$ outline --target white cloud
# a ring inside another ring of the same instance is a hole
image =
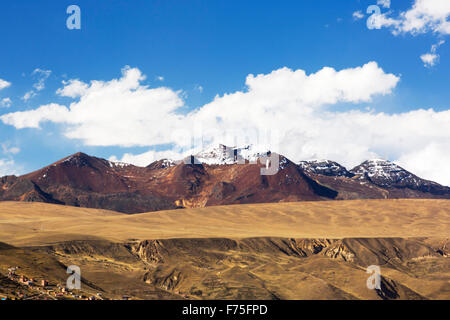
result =
[[[406,155],[401,156],[398,160],[397,163],[406,169],[420,176],[425,177],[433,181],[442,181],[448,185],[450,185],[449,176],[450,178],[450,166],[448,165],[450,157],[450,142],[433,143],[433,142],[422,149],[418,149]]]
[[[5,80],[1,79],[0,80],[0,90],[4,89],[12,85],[11,84],[11,83]]]
[[[439,55],[437,54],[437,50],[441,45],[445,43],[445,41],[441,40],[439,43],[432,45],[430,52],[422,55],[420,57],[425,67],[432,67],[436,65],[439,60]]]
[[[239,92],[221,97],[197,111],[187,115],[176,114],[177,109],[185,105],[179,93],[168,88],[162,87],[152,89],[141,84],[145,78],[138,69],[124,68],[122,78],[107,82],[93,81],[87,86],[74,81],[67,83],[66,87],[58,91],[61,94],[80,98],[68,107],[56,104],[45,105],[34,110],[7,114],[0,117],[3,122],[19,128],[31,127],[38,128],[42,122],[48,121],[67,124],[66,137],[80,139],[89,145],[149,146],[158,144],[173,143],[180,128],[191,128],[198,125],[198,121],[208,120],[212,125],[216,122],[216,115],[225,119],[230,116],[226,111],[235,99],[238,104],[231,107],[231,114],[237,115],[253,108],[253,112],[268,113],[274,112],[279,108],[289,108],[301,112],[327,104],[333,104],[339,102],[358,102],[369,101],[375,94],[389,94],[400,79],[392,74],[386,74],[376,63],[372,62],[363,66],[339,71],[327,67],[314,74],[308,75],[302,70],[293,70],[286,68],[279,69],[267,75],[248,76],[246,82],[248,92]],[[74,86],[83,90],[73,90]],[[216,110],[224,106],[225,110]]]
[[[9,159],[0,159],[0,177],[4,176],[9,175],[17,174],[15,164],[13,160]]]
[[[389,12],[381,14],[375,14],[371,15],[368,19],[368,25],[371,25],[371,28],[378,29],[380,29],[384,27],[396,27],[401,23],[397,20],[388,16],[391,13]],[[396,34],[398,32],[394,31],[395,35]]]
[[[338,161],[350,168],[369,158],[384,157],[395,160],[426,178],[450,185],[450,172],[444,168],[431,166],[444,161],[449,164],[450,136],[450,110],[439,112],[421,109],[398,114],[377,113],[370,109],[347,111],[336,111],[334,105],[344,103],[369,103],[374,96],[391,94],[399,81],[399,77],[385,72],[373,61],[360,67],[337,70],[327,67],[309,75],[305,71],[282,68],[268,74],[250,75],[246,78],[246,89],[216,97],[209,103],[187,114],[177,114],[178,108],[185,106],[180,93],[165,87],[151,88],[142,84],[145,78],[138,69],[125,68],[121,78],[108,81],[93,81],[88,84],[79,83],[75,86],[84,90],[73,90],[75,82],[68,82],[60,92],[77,99],[69,107],[56,104],[49,104],[30,111],[12,113],[0,116],[0,120],[19,129],[27,127],[37,128],[42,122],[49,121],[62,124],[67,138],[80,139],[87,145],[108,146],[151,146],[169,144],[174,146],[170,151],[150,151],[139,155],[127,154],[120,157],[114,156],[110,159],[146,166],[154,160],[165,157],[178,159],[193,147],[198,149],[201,142],[208,144],[223,143],[233,145],[249,142],[260,144],[264,133],[270,132],[278,134],[279,140],[272,141],[271,148],[295,161],[314,158],[326,158]],[[421,160],[432,157],[428,163]],[[195,145],[191,144],[193,136]]]
[[[391,4],[391,0],[378,0],[377,3],[379,5],[385,8],[390,8]]]
[[[352,13],[354,14],[352,15],[354,20],[359,20],[363,18],[364,18],[365,15],[361,12],[363,11],[357,11]]]
[[[435,66],[437,61],[439,57],[437,54],[427,53],[420,56],[420,57],[423,62],[425,67],[430,67]]]
[[[3,98],[0,102],[0,107],[5,107],[7,108],[11,106],[12,102],[13,101],[9,98]]]
[[[164,77],[162,76],[158,76],[157,79],[159,81],[164,81]]]
[[[70,138],[83,140],[87,145],[149,146],[155,144],[170,143],[170,138],[166,133],[175,130],[182,117],[174,112],[177,108],[182,106],[183,102],[179,95],[180,93],[164,87],[152,88],[140,84],[145,78],[138,69],[125,68],[121,78],[106,82],[102,81],[92,81],[89,85],[76,80],[69,81],[64,88],[58,90],[58,94],[75,98],[80,98],[68,107],[56,104],[49,104],[30,111],[18,112],[4,115],[0,117],[4,123],[13,125],[17,128],[23,128],[27,127],[38,128],[42,122],[48,121],[67,124],[65,135]]]
[[[450,34],[450,23],[449,19],[450,15],[450,1],[446,0],[416,0],[410,9],[400,13],[398,17],[396,18],[387,17],[391,12],[379,16],[382,16],[378,22],[380,23],[380,27],[393,27],[393,34],[406,33],[416,34],[421,33],[432,32],[446,35]]]
[[[69,116],[69,112],[66,107],[61,105],[55,104],[48,104],[50,105],[45,105],[33,110],[28,111],[11,113],[3,115],[0,118],[5,124],[14,125],[16,129],[31,128],[40,128],[40,123],[42,122],[49,121],[58,123],[63,121]]]
[[[368,20],[368,27],[372,29],[390,28],[393,34],[396,35],[408,33],[414,35],[431,32],[443,36],[450,34],[450,0],[414,0],[412,7],[400,13],[397,17],[393,17],[392,10],[382,14],[372,14]],[[426,53],[420,56],[420,58],[426,67],[431,67],[437,64],[439,60],[439,56],[436,52],[436,48],[429,53]],[[386,8],[390,8],[390,0],[378,0],[377,4]]]
[[[37,82],[33,84],[33,86],[34,90],[31,90],[25,93],[25,94],[22,98],[22,100],[27,101],[36,96],[37,92],[41,91],[45,89],[45,82],[51,74],[53,72],[50,70],[45,70],[38,68],[37,68],[32,72],[32,76],[37,78]]]
[[[73,79],[75,80],[63,81],[62,82],[64,86],[64,87],[57,90],[56,94],[67,97],[76,98],[81,96],[87,92],[89,86],[85,83],[84,83],[77,79]]]

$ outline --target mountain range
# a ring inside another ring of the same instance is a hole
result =
[[[153,162],[146,167],[114,162],[80,153],[72,155],[39,170],[20,176],[7,176],[0,178],[0,201],[22,201],[51,203],[82,207],[108,209],[126,213],[136,213],[169,209],[213,206],[218,205],[331,200],[407,198],[435,198],[450,199],[450,188],[418,177],[392,162],[380,159],[368,160],[350,170],[335,162],[328,160],[303,161],[296,163],[279,154],[279,169],[275,175],[261,175],[260,170],[262,166],[258,159],[271,153],[265,149],[252,146],[231,148],[221,145],[206,150],[180,161],[165,159]]]

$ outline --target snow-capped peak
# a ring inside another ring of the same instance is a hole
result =
[[[392,162],[386,160],[380,159],[371,159],[364,162],[350,171],[357,175],[366,175],[371,178],[373,177],[378,178],[382,177],[387,178],[393,178],[391,177],[397,175],[401,172],[411,174],[396,164]]]
[[[316,160],[303,161],[299,162],[299,166],[305,171],[315,174],[319,174],[329,176],[340,176],[349,177],[353,176],[345,167],[336,162],[330,160],[322,159],[314,159]]]
[[[164,168],[171,167],[177,165],[174,163],[176,162],[170,159],[162,159],[162,167]]]
[[[424,180],[416,176],[393,162],[381,159],[372,159],[364,162],[350,171],[351,172],[361,179],[368,179],[379,186],[386,187],[400,186],[412,188],[421,188],[432,184],[430,181]]]
[[[147,168],[154,169],[163,169],[175,166],[178,164],[176,162],[170,159],[160,159],[162,160],[155,161],[149,165],[148,164]]]

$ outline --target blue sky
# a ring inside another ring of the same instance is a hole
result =
[[[338,70],[358,68],[373,60],[386,74],[395,75],[400,80],[387,92],[375,92],[367,99],[334,102],[332,111],[341,115],[350,110],[365,110],[370,107],[371,112],[394,115],[416,110],[433,108],[439,119],[450,107],[450,51],[448,43],[442,43],[434,52],[438,57],[433,66],[425,66],[420,56],[431,52],[432,46],[446,40],[448,33],[433,31],[432,27],[415,32],[402,32],[397,35],[393,34],[394,27],[388,23],[377,29],[368,29],[366,9],[369,5],[377,4],[377,0],[260,1],[208,0],[173,1],[169,0],[127,1],[105,0],[87,1],[22,0],[0,4],[0,29],[2,33],[2,48],[0,52],[0,78],[11,84],[0,91],[0,101],[9,98],[11,102],[0,108],[0,116],[17,112],[30,111],[51,103],[67,106],[78,100],[56,93],[64,86],[62,82],[77,79],[88,85],[92,79],[107,82],[121,77],[121,70],[126,66],[138,69],[147,78],[139,83],[153,88],[164,87],[176,93],[184,101],[177,113],[187,114],[226,94],[246,91],[246,77],[250,74],[267,74],[284,67],[294,70],[302,69],[309,75],[327,66]],[[67,127],[73,125],[56,121],[42,121],[38,128],[18,128],[17,124],[0,122],[0,140],[3,152],[0,156],[0,173],[22,173],[36,169],[78,151],[82,151],[101,157],[123,159],[124,154],[134,155],[143,154],[149,150],[165,150],[169,144],[148,143],[139,145],[114,143],[91,143],[79,138],[70,138],[65,134]],[[350,159],[333,152],[314,151],[311,156],[334,156],[351,165],[365,155],[375,155],[393,160],[403,159],[414,152],[409,149],[399,153],[393,151],[397,146],[382,142]],[[392,0],[389,8],[379,5],[383,14],[399,19],[401,13],[412,9],[416,0],[406,1]],[[77,4],[81,10],[81,30],[70,30],[66,28],[67,6]],[[447,136],[444,132],[432,136],[434,145],[420,145],[416,148],[440,148]],[[423,167],[424,154],[408,165],[430,177],[435,176]],[[32,90],[36,94],[26,101],[23,97]],[[305,151],[294,156],[307,158],[310,154]],[[359,11],[366,16],[356,19],[353,14]],[[50,71],[48,78],[35,69]],[[37,90],[35,85],[41,80],[44,88]],[[163,117],[158,122],[170,121]]]

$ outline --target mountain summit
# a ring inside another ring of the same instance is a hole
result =
[[[333,161],[323,160],[302,161],[298,164],[309,176],[315,179],[320,183],[328,186],[339,192],[338,199],[380,198],[450,198],[450,188],[428,180],[422,179],[394,163],[383,159],[371,159],[364,162],[349,171],[343,166]]]
[[[351,177],[355,175],[350,172],[343,166],[336,162],[328,160],[311,160],[309,161],[302,161],[298,164],[302,169],[308,172],[313,174],[317,174],[329,176],[344,177]]]
[[[360,179],[367,180],[380,187],[387,188],[398,188],[402,189],[406,188],[419,191],[438,195],[447,193],[449,188],[440,185],[434,182],[423,179],[406,170],[393,162],[381,159],[372,159],[364,162],[351,170],[349,171]]]

